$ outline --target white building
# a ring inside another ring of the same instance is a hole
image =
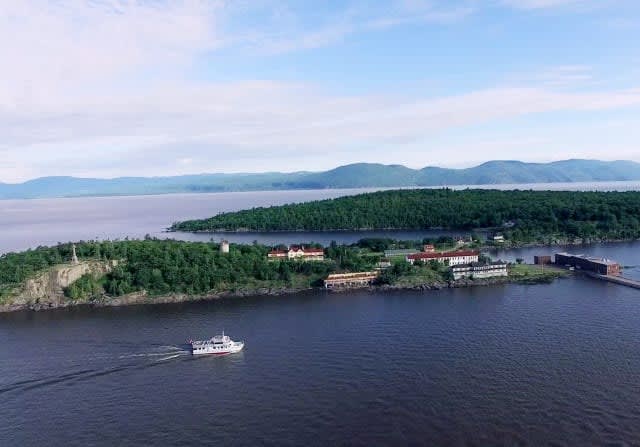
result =
[[[456,265],[451,268],[454,280],[473,277],[474,279],[496,277],[504,277],[508,276],[507,265],[505,262],[501,261],[486,263],[476,263]]]
[[[426,263],[433,260],[451,265],[449,266],[478,262],[479,258],[479,251],[467,250],[465,251],[457,251],[438,253],[417,253],[406,256],[406,261],[412,264],[416,262]]]
[[[337,274],[330,274],[324,281],[324,285],[326,289],[343,288],[365,287],[372,284],[378,276],[379,272],[377,271],[369,271],[367,272],[361,272]]]

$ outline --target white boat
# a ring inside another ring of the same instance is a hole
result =
[[[208,340],[195,341],[191,340],[190,343],[193,355],[201,355],[205,354],[218,355],[225,355],[240,352],[244,346],[244,341],[238,341],[238,342],[231,340],[229,336],[224,335],[224,330],[222,335],[217,335]]]

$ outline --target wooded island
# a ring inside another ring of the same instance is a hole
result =
[[[534,243],[546,244],[614,240],[630,240],[640,238],[640,192],[505,191],[484,190],[419,189],[415,190],[397,190],[369,193],[326,200],[280,206],[264,207],[235,212],[222,213],[207,219],[178,222],[170,228],[174,231],[209,232],[220,231],[307,231],[396,229],[401,230],[446,229],[471,232],[475,229],[489,229],[500,232],[507,244]]]

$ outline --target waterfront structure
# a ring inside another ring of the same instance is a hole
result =
[[[500,261],[493,261],[495,262],[484,263],[476,262],[468,264],[463,264],[452,266],[451,270],[452,270],[454,280],[473,277],[475,279],[480,278],[503,277],[508,276],[507,266],[506,262]]]
[[[479,258],[479,252],[474,250],[462,250],[460,251],[456,251],[437,253],[424,253],[424,252],[412,254],[406,256],[406,261],[412,264],[418,262],[425,263],[434,260],[439,262],[446,263],[451,266],[455,265],[468,264],[478,262]]]
[[[324,281],[324,287],[328,289],[364,287],[371,285],[378,276],[379,272],[377,271],[370,271],[366,272],[345,273],[339,274],[330,274]]]
[[[499,234],[498,235],[494,235],[492,239],[494,243],[503,243],[505,240],[503,235]]]
[[[273,250],[269,252],[267,256],[269,260],[291,260],[320,261],[324,261],[324,252],[322,248],[314,248],[292,245],[286,250]]]
[[[607,259],[585,256],[587,255],[575,255],[567,253],[555,253],[555,264],[561,266],[566,266],[603,275],[620,275],[620,265],[614,261]]]
[[[534,264],[539,265],[547,265],[552,263],[552,259],[551,256],[547,255],[535,255],[534,258]]]
[[[222,240],[220,244],[220,253],[229,253],[230,246],[228,241],[226,240]]]
[[[384,251],[384,256],[388,258],[389,257],[404,257],[412,254],[419,253],[419,249],[390,249]]]

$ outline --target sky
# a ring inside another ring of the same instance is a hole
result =
[[[640,0],[29,0],[0,0],[0,182],[15,183],[42,176],[69,175],[84,177],[151,176],[214,172],[319,171],[354,162],[401,164],[418,169],[425,166],[466,167],[497,159],[543,162],[572,158],[640,160]]]

